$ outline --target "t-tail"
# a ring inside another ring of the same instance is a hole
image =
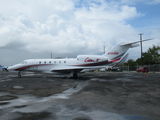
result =
[[[136,43],[138,43],[142,41],[135,41],[137,42],[127,43],[119,43],[109,50],[105,52],[107,53],[103,54],[104,56],[108,56],[107,57],[110,62],[122,61],[120,60],[125,58],[123,57],[127,58],[126,57],[125,53],[127,52],[129,48],[137,47],[140,45]],[[151,40],[153,39],[145,39],[147,40],[143,40],[142,42],[146,41]]]

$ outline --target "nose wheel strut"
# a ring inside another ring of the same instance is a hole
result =
[[[21,73],[20,75],[21,71],[18,72],[18,77],[21,78]]]

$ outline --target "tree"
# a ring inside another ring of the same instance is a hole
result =
[[[124,63],[124,66],[136,66],[137,65],[136,61],[132,60],[134,59],[129,59],[128,61]]]
[[[156,46],[154,45],[148,49],[147,52],[142,53],[142,55],[143,65],[156,64],[160,64],[160,46]],[[127,66],[129,65],[130,66],[134,66],[141,65],[141,58],[139,58],[135,61],[132,59],[130,59],[122,65]]]
[[[160,56],[159,52],[160,50],[160,46],[157,46],[153,45],[153,47],[149,48],[147,51],[147,52],[142,53],[143,64],[147,65],[150,64],[160,64]],[[141,63],[141,58],[139,58],[135,61],[140,65]]]

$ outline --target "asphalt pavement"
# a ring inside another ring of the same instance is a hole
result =
[[[145,73],[122,72],[95,72],[79,74],[79,78],[77,80],[69,79],[67,75],[38,74],[30,73],[22,73],[22,78],[17,78],[17,73],[13,72],[0,72],[0,120],[66,120],[160,120],[160,73],[151,73],[143,74]]]

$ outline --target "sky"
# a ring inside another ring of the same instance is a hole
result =
[[[160,0],[13,0],[0,0],[0,65],[10,65],[18,63],[25,59],[42,58],[51,58],[51,52],[53,58],[61,57],[63,58],[68,57],[68,58],[72,57],[73,58],[80,54],[96,54],[100,55],[103,54],[103,46],[105,45],[106,51],[112,47],[116,44],[120,42],[126,42],[124,43],[132,42],[140,40],[139,34],[143,33],[142,39],[154,38],[153,40],[149,41],[143,43],[143,52],[147,51],[149,47],[160,45]],[[140,47],[129,49],[128,53],[130,54],[128,59],[132,59],[135,60],[140,57]]]

